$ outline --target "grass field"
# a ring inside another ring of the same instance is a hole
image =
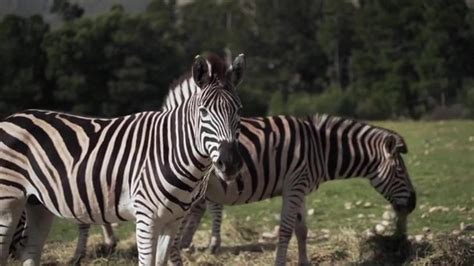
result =
[[[451,235],[453,230],[459,230],[460,224],[474,224],[474,121],[451,121],[447,122],[377,122],[378,125],[395,130],[404,136],[410,152],[404,157],[417,192],[418,200],[417,208],[409,218],[409,235],[424,235],[424,240],[418,241],[412,240],[410,260],[405,261],[416,264],[435,263],[450,263],[473,264],[474,248],[473,231],[462,233],[464,240],[460,242],[459,238]],[[344,263],[365,262],[360,251],[368,241],[363,232],[380,222],[382,214],[386,209],[387,202],[363,178],[325,183],[318,190],[307,198],[307,209],[313,209],[308,217],[308,223],[310,230],[309,255],[313,262]],[[262,232],[272,231],[278,223],[281,199],[277,198],[254,204],[226,208],[223,232],[223,248],[220,254],[216,256],[200,251],[183,254],[188,263],[238,265],[272,264],[273,260],[275,240],[270,240],[262,244],[257,244]],[[57,220],[50,235],[43,259],[45,263],[64,264],[73,253],[77,231],[76,227]],[[99,227],[94,229],[89,256],[85,263],[107,264],[135,264],[133,245],[133,223],[119,225],[117,232],[121,240],[117,251],[109,260],[95,253],[96,245],[101,242]],[[209,219],[207,216],[195,238],[197,247],[204,247],[207,243],[209,235]],[[292,263],[297,263],[296,242],[292,241],[289,256]],[[344,207],[351,205],[350,210]],[[261,251],[245,251],[255,249]]]

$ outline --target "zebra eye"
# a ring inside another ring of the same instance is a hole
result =
[[[206,108],[202,107],[199,109],[202,117],[204,118],[208,116],[209,114]]]

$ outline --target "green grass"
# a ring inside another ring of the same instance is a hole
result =
[[[409,219],[409,234],[416,234],[421,233],[423,227],[430,227],[433,232],[446,233],[458,228],[461,222],[474,223],[474,121],[450,121],[448,122],[379,122],[375,124],[398,131],[405,139],[408,145],[409,153],[403,156],[417,192],[418,200],[417,207]],[[352,179],[325,183],[315,192],[307,197],[307,209],[314,209],[314,214],[308,217],[307,221],[311,231],[318,231],[323,228],[333,231],[343,228],[350,228],[357,232],[361,232],[378,222],[388,203],[363,179]],[[275,216],[279,216],[281,205],[281,198],[274,199],[253,204],[225,208],[225,217],[227,223],[239,228],[251,228],[259,233],[273,229],[278,222]],[[77,236],[76,226],[57,220],[49,237],[49,243],[68,242],[73,241]],[[134,226],[131,222],[117,228],[119,239],[129,238],[134,232]],[[344,209],[344,203],[351,202],[354,206],[357,201],[369,202],[373,205],[369,209],[358,205],[349,210]],[[434,206],[442,206],[450,208],[448,212],[428,212],[429,208]],[[209,229],[209,219],[207,215],[201,229]],[[99,229],[95,228],[93,233],[100,233]],[[465,207],[464,212],[455,209]],[[358,218],[358,214],[364,214],[364,218]],[[223,230],[224,236],[227,230]]]

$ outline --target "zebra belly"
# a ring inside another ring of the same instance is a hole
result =
[[[231,182],[224,184],[215,176],[210,177],[206,193],[206,198],[213,202],[225,205],[235,205],[251,203],[282,195],[282,187],[280,181],[274,187],[269,185],[265,186],[262,182],[253,182],[251,176],[249,175],[242,174],[239,181]]]

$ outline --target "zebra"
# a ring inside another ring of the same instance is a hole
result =
[[[395,235],[401,239],[405,239],[407,217],[416,207],[416,193],[401,155],[408,152],[407,146],[402,136],[393,131],[355,120],[324,114],[317,114],[303,119],[287,116],[262,117],[258,118],[242,118],[241,133],[239,137],[240,149],[244,164],[235,182],[223,182],[212,176],[210,176],[206,196],[212,219],[212,231],[210,245],[211,252],[215,252],[220,246],[220,228],[222,220],[222,205],[235,205],[251,203],[278,196],[283,198],[276,258],[276,265],[285,264],[288,244],[294,231],[297,238],[299,264],[309,264],[306,246],[307,234],[305,196],[318,188],[322,182],[353,177],[367,177],[374,188],[390,202],[397,215],[397,223]],[[206,209],[206,200],[203,199],[193,207],[185,221],[183,236],[180,244],[182,248],[190,246],[193,236]]]
[[[231,181],[242,166],[242,160],[238,150],[237,136],[239,131],[241,103],[235,89],[242,79],[245,66],[244,54],[240,54],[228,68],[222,60],[209,61],[200,56],[196,56],[192,69],[192,76],[200,92],[189,96],[178,108],[162,111],[148,111],[115,118],[93,118],[45,110],[29,110],[13,114],[0,122],[0,265],[6,265],[9,253],[11,239],[23,210],[26,210],[26,243],[19,256],[25,265],[38,265],[41,257],[41,252],[49,231],[54,215],[81,224],[105,224],[135,219],[139,265],[164,264],[167,260],[169,248],[182,219],[193,204],[202,197],[206,189],[208,180],[206,173],[212,167],[221,179]]]

